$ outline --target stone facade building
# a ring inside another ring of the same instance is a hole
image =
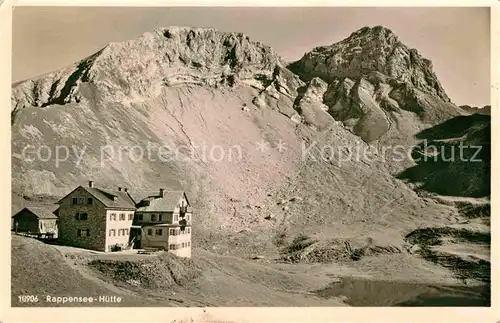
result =
[[[135,208],[135,203],[128,193],[120,189],[116,191],[95,188],[91,180],[88,187],[80,186],[67,195],[59,201],[59,234],[61,242],[84,248],[102,251],[112,251],[113,248],[117,247],[121,249],[127,246],[129,239],[130,229],[133,219]]]
[[[94,183],[90,181],[88,187],[80,186],[64,197],[59,202],[59,238],[62,243],[95,250],[108,252],[132,248],[152,248],[163,249],[182,257],[191,257],[191,226],[192,212],[189,202],[185,193],[181,191],[166,191],[162,189],[156,192],[150,192],[136,193],[133,197],[127,189],[109,190],[94,187]]]

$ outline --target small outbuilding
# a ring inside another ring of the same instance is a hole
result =
[[[29,234],[56,238],[58,235],[58,215],[57,217],[58,206],[30,206],[24,208],[12,216],[13,220],[13,231],[20,233],[25,233]]]

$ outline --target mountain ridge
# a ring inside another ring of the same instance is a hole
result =
[[[185,28],[171,27],[158,29],[126,42],[114,43],[70,67],[14,86],[12,97],[12,139],[13,191],[29,195],[45,194],[62,195],[77,182],[85,182],[91,177],[100,185],[156,189],[160,186],[185,187],[201,214],[205,215],[200,223],[234,232],[248,228],[272,232],[302,221],[292,214],[292,210],[316,212],[322,216],[310,221],[347,228],[352,213],[361,218],[370,213],[370,220],[360,226],[358,234],[368,234],[370,224],[387,225],[381,206],[388,200],[395,200],[406,217],[412,217],[424,203],[411,189],[395,179],[394,174],[413,165],[412,159],[397,163],[388,155],[371,162],[354,158],[343,161],[357,147],[364,149],[400,144],[411,149],[418,140],[415,135],[430,126],[466,112],[449,102],[439,89],[425,88],[424,81],[413,83],[411,79],[399,81],[376,70],[359,77],[351,74],[335,79],[313,76],[299,78],[273,49],[242,34],[220,32],[212,28]],[[163,161],[143,159],[137,162],[106,155],[103,165],[102,147],[135,147],[142,147],[149,142],[155,146],[186,147],[195,152],[192,156],[181,150],[178,159]],[[85,157],[76,165],[77,157],[72,155],[60,166],[38,160],[30,162],[23,159],[23,148],[47,146],[54,150],[58,145],[85,148]],[[202,159],[202,142],[211,147],[240,147],[243,157],[239,161]],[[304,159],[304,151],[317,145],[340,149],[325,157],[322,151],[314,153],[319,162]],[[307,197],[293,209],[276,205],[276,199],[287,199],[297,194]],[[267,144],[267,151],[256,150],[256,142]],[[322,210],[319,196],[329,201]],[[367,37],[365,30],[354,37]],[[285,151],[277,150],[278,144],[286,146]],[[382,194],[376,194],[381,187],[388,189]]]

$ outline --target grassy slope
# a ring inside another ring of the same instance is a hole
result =
[[[330,280],[327,276],[312,278],[305,274],[291,274],[285,271],[269,268],[263,265],[231,257],[222,257],[203,251],[196,251],[194,260],[199,267],[203,268],[202,276],[191,281],[184,282],[182,286],[174,285],[168,288],[145,288],[137,287],[86,266],[90,260],[101,259],[110,261],[136,261],[141,258],[134,257],[122,258],[112,255],[101,255],[81,249],[46,245],[36,240],[13,235],[12,242],[12,292],[13,306],[20,306],[16,301],[18,295],[32,295],[75,296],[115,295],[123,297],[124,302],[120,306],[286,306],[312,305],[337,306],[344,304],[336,299],[325,299],[309,292],[327,284]],[[41,301],[38,305],[43,306],[49,305]],[[152,261],[146,259],[146,265]]]
[[[479,287],[453,287],[461,283],[445,269],[415,256],[404,254],[385,255],[365,258],[355,263],[305,264],[292,265],[261,260],[257,261],[218,255],[199,249],[194,249],[193,258],[189,262],[202,269],[202,275],[174,283],[162,280],[157,287],[142,287],[134,284],[128,279],[140,277],[136,269],[149,273],[147,267],[156,262],[166,261],[171,265],[172,257],[110,254],[103,254],[82,249],[60,246],[49,246],[35,240],[13,235],[12,290],[14,307],[18,294],[29,294],[63,296],[113,295],[123,297],[122,306],[343,306],[342,297],[347,296],[354,305],[393,305],[397,303],[418,302],[421,297],[424,301],[430,297],[437,297],[438,301],[443,294],[459,298],[463,305],[472,304],[482,305],[484,301],[478,293]],[[109,270],[113,265],[106,269],[89,266],[89,262],[97,260],[102,263],[118,265],[120,275],[116,276]],[[134,270],[127,274],[129,266],[120,266],[129,263],[139,264]],[[169,271],[166,266],[161,274],[154,274],[168,279]],[[328,285],[340,277],[346,277],[340,285]],[[188,269],[177,268],[177,275]],[[390,296],[381,298],[379,290]],[[170,287],[160,287],[167,282]],[[38,306],[48,306],[43,301]]]
[[[140,304],[146,302],[151,303],[152,300],[146,300],[141,297],[133,295],[126,291],[120,290],[110,284],[84,276],[81,272],[71,266],[60,252],[55,247],[44,244],[36,240],[13,235],[12,240],[11,282],[12,286],[12,306],[31,306],[35,305],[44,306],[53,306],[45,302],[45,296],[89,296],[112,295],[120,296],[124,297],[124,305]],[[23,303],[19,302],[18,295],[38,295],[40,302],[36,304]]]

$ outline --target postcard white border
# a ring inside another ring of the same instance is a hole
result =
[[[188,1],[178,0],[167,1],[139,0],[22,0],[16,1],[0,0],[0,101],[4,117],[0,118],[3,124],[0,128],[1,176],[0,192],[2,197],[2,234],[0,238],[1,273],[0,277],[1,297],[0,322],[161,322],[366,322],[496,322],[500,320],[499,303],[499,238],[499,220],[497,215],[500,205],[498,169],[500,165],[499,138],[500,134],[498,106],[499,92],[499,16],[499,3],[495,1],[431,1],[427,0],[413,1],[341,1],[311,0],[307,1],[249,0]],[[280,7],[340,6],[429,7],[466,6],[471,7],[486,6],[491,8],[491,69],[492,89],[491,93],[492,117],[492,214],[491,220],[492,240],[491,248],[492,278],[492,307],[486,308],[457,307],[381,308],[297,307],[272,308],[260,307],[224,308],[146,308],[142,307],[132,308],[11,308],[10,277],[10,207],[11,202],[10,185],[11,168],[10,135],[10,111],[12,39],[12,18],[13,6],[95,6],[127,6],[140,7],[197,6],[263,6]]]

